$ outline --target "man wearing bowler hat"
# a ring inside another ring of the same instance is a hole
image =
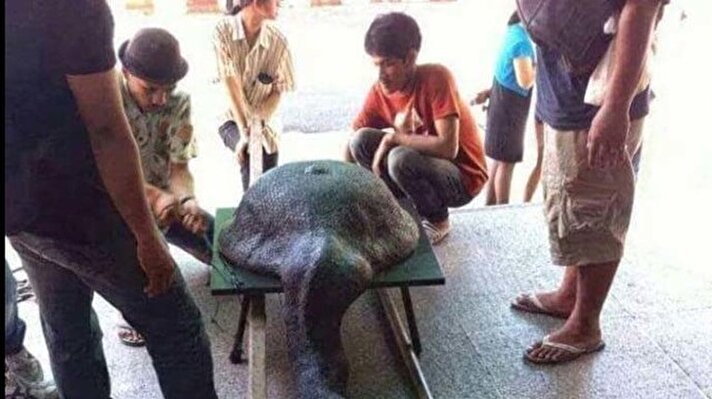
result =
[[[133,38],[124,42],[119,48],[118,56],[123,66],[120,88],[122,93],[124,109],[139,150],[144,178],[146,195],[157,223],[164,233],[167,241],[183,249],[205,264],[210,264],[214,222],[213,217],[200,207],[194,192],[193,179],[187,163],[197,155],[195,139],[190,118],[191,106],[189,95],[175,90],[176,85],[188,72],[188,64],[181,55],[178,41],[166,30],[158,28],[146,28],[138,31]],[[142,337],[125,326],[119,335],[123,343],[139,346],[143,344]]]
[[[177,40],[166,30],[155,28],[147,28],[139,31],[133,38],[123,43],[119,50],[119,57],[123,65],[121,88],[124,108],[134,136],[139,147],[146,192],[157,222],[162,227],[169,242],[182,248],[206,264],[210,262],[214,219],[198,205],[193,186],[193,178],[188,167],[188,162],[197,155],[195,139],[190,118],[191,106],[189,95],[175,90],[176,83],[185,76],[188,70],[188,64],[181,56]]]

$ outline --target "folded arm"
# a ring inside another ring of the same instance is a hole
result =
[[[455,115],[451,115],[434,121],[436,133],[435,135],[419,135],[400,132],[393,133],[392,141],[394,146],[401,145],[412,148],[422,153],[432,156],[445,159],[454,159],[458,153],[459,145],[459,118]]]

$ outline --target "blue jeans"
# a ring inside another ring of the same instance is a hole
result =
[[[5,356],[11,355],[17,353],[22,349],[23,345],[26,327],[24,322],[18,317],[17,298],[16,281],[9,267],[7,261],[5,261]]]
[[[147,297],[143,290],[148,282],[137,260],[136,242],[121,220],[112,222],[115,226],[114,237],[81,244],[23,233],[8,238],[20,256],[36,295],[39,306],[44,335],[49,349],[51,366],[60,394],[67,398],[106,399],[110,397],[110,381],[101,343],[102,333],[91,305],[94,292],[98,293],[120,311],[126,320],[144,336],[164,397],[168,399],[216,398],[213,380],[213,366],[209,343],[199,311],[187,290],[180,271],[176,269],[173,283],[166,293],[153,298]]]
[[[420,215],[427,220],[434,223],[442,222],[448,218],[448,207],[460,207],[470,202],[474,197],[468,193],[461,179],[461,173],[457,166],[452,161],[425,155],[413,149],[403,146],[399,146],[392,149],[388,154],[382,165],[382,178],[386,184],[396,197],[408,196],[413,202]],[[370,170],[377,149],[386,132],[376,129],[364,128],[357,131],[349,143],[351,151],[358,164]]]

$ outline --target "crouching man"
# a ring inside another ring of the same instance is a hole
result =
[[[377,17],[372,23],[365,37],[365,48],[379,71],[378,81],[373,85],[359,114],[353,124],[355,132],[351,138],[345,155],[347,160],[354,161],[381,177],[397,197],[410,197],[422,219],[426,234],[433,245],[439,243],[450,231],[448,207],[459,207],[467,204],[479,193],[487,179],[486,166],[481,137],[466,102],[461,98],[451,72],[444,66],[436,64],[416,64],[421,42],[419,27],[413,18],[403,13],[390,13]]]
[[[178,41],[166,30],[155,28],[146,28],[137,32],[134,37],[121,45],[118,54],[123,66],[120,85],[124,108],[135,140],[139,148],[144,181],[144,189],[154,217],[168,242],[184,250],[208,266],[211,262],[214,218],[199,206],[194,190],[193,179],[187,163],[197,155],[196,144],[191,121],[191,105],[189,95],[175,90],[176,84],[187,74],[188,64],[180,53]],[[127,324],[121,323],[119,337],[123,343],[132,346],[141,346],[145,344],[143,337]]]
[[[194,192],[193,178],[188,166],[189,160],[197,156],[195,139],[190,117],[191,109],[190,97],[186,94],[175,90],[177,82],[184,77],[188,69],[187,62],[181,57],[177,40],[164,29],[148,28],[139,31],[132,40],[127,41],[119,48],[119,57],[123,65],[121,88],[124,108],[133,134],[140,151],[146,194],[157,222],[164,231],[169,242],[185,250],[203,263],[210,264],[214,218],[200,207]]]

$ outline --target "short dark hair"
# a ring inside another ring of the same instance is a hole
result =
[[[253,4],[254,3],[258,3],[263,4],[266,0],[227,0],[226,6],[228,15],[236,15],[243,9]],[[233,3],[237,2],[237,4]]]
[[[420,30],[415,20],[410,16],[399,11],[380,15],[372,22],[366,34],[365,41],[365,50],[370,56],[389,57],[404,59],[410,50],[414,50],[419,51],[421,44],[421,35]]]
[[[514,11],[512,15],[510,17],[507,24],[510,26],[521,22],[521,19],[518,13],[518,11]]]

